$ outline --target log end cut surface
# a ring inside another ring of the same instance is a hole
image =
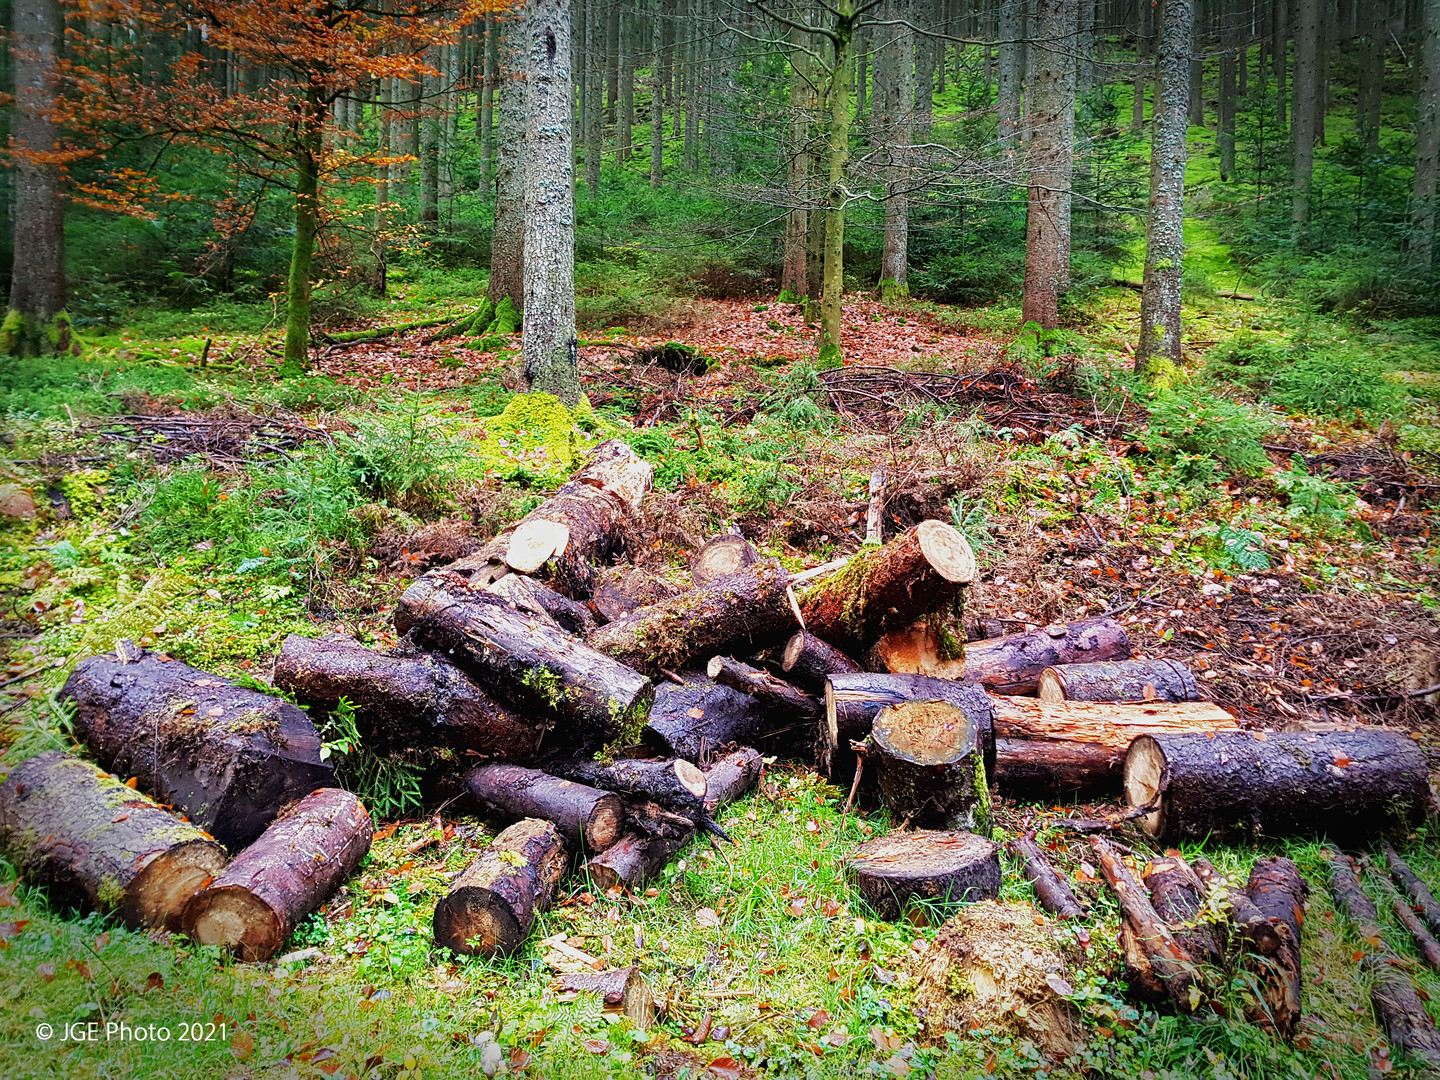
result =
[[[879,714],[872,729],[872,737],[887,749],[921,765],[940,765],[958,761],[975,749],[976,735],[975,726],[961,710],[942,700],[921,700],[889,706]]]
[[[170,849],[154,859],[136,876],[119,911],[120,918],[130,925],[148,926],[163,925],[174,928],[176,919],[189,898],[223,870],[226,860],[225,853],[219,845],[209,840],[198,839]]]
[[[1131,807],[1154,805],[1154,809],[1141,818],[1141,826],[1149,836],[1162,836],[1166,828],[1163,800],[1160,796],[1166,777],[1166,757],[1159,744],[1150,736],[1140,736],[1134,740],[1126,757],[1124,783],[1126,803]]]
[[[269,905],[249,890],[237,885],[207,890],[196,898],[185,913],[185,926],[191,937],[201,945],[215,945],[234,952],[247,961],[262,960],[275,954],[284,942],[282,922]]]
[[[932,568],[947,581],[964,584],[973,581],[977,569],[973,551],[961,532],[950,525],[930,518],[917,525],[917,536],[921,550]]]
[[[1001,879],[999,848],[993,842],[964,831],[920,831],[893,833],[862,844],[848,865],[864,898],[887,920],[898,918],[906,903],[913,899],[952,904],[998,898]]]

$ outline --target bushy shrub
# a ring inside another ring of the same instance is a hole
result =
[[[1349,415],[1356,412],[1388,415],[1396,412],[1403,403],[1404,395],[1400,388],[1386,380],[1380,363],[1372,357],[1352,352],[1313,354],[1277,371],[1273,383],[1273,396],[1278,403],[1303,412],[1326,415]]]
[[[1263,388],[1292,355],[1287,345],[1247,330],[1219,343],[1208,351],[1205,357],[1204,370],[1208,375],[1238,384],[1259,388]]]
[[[1183,383],[1172,389],[1157,391],[1148,404],[1150,415],[1148,427],[1140,436],[1140,441],[1151,452],[1173,464],[1184,463],[1197,480],[1206,471],[1199,462],[1187,461],[1184,455],[1212,460],[1230,472],[1259,474],[1269,463],[1260,441],[1274,428],[1274,420],[1255,408],[1219,398],[1213,392]]]

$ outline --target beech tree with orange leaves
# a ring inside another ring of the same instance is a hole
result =
[[[140,212],[157,189],[152,176],[135,171],[103,168],[104,149],[122,142],[147,141],[167,145],[203,147],[232,156],[238,171],[293,193],[295,230],[287,286],[287,321],[282,374],[301,373],[308,363],[313,256],[326,213],[325,191],[337,183],[377,183],[374,173],[394,160],[333,136],[333,105],[341,98],[376,101],[375,87],[388,79],[438,83],[440,74],[429,59],[439,47],[454,43],[464,25],[505,4],[501,0],[205,0],[76,0],[78,25],[126,27],[124,34],[72,35],[72,55],[65,67],[67,133],[77,148],[89,147],[102,165],[97,179],[76,186],[75,197],[127,212]],[[136,41],[168,43],[172,51],[163,80],[148,70]],[[237,88],[223,76],[226,62],[265,74]]]

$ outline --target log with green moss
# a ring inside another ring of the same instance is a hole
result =
[[[127,926],[178,929],[180,913],[192,894],[226,865],[225,849],[191,823],[186,823],[95,765],[55,750],[28,759],[13,768],[0,786],[0,849],[26,881],[47,889],[51,905],[115,913]]]

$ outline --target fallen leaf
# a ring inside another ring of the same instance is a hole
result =
[[[735,1058],[727,1056],[723,1056],[712,1060],[707,1067],[707,1071],[720,1080],[739,1080],[742,1074],[742,1066]]]
[[[693,719],[701,719],[704,715],[703,710],[693,707],[688,710],[687,715]]]
[[[36,972],[38,977],[43,981],[48,983],[54,980],[55,976],[55,967],[53,963],[49,962],[43,962],[37,965]]]
[[[698,910],[695,915],[695,923],[702,928],[714,928],[720,926],[720,918],[717,912],[711,908],[706,907]]]
[[[831,1018],[827,1011],[822,1008],[815,1011],[806,1022],[808,1027],[814,1030],[818,1030],[830,1022]]]
[[[162,975],[158,972],[151,972],[147,978],[146,991],[155,990],[164,988],[164,980]]]
[[[1049,972],[1046,977],[1046,985],[1057,994],[1063,997],[1068,997],[1074,993],[1073,987],[1065,979],[1055,972]]]
[[[585,1039],[582,1044],[586,1050],[593,1054],[604,1054],[610,1047],[610,1043],[604,1038]]]
[[[232,1051],[239,1060],[247,1060],[253,1051],[255,1043],[254,1036],[242,1029],[236,1031],[231,1040]]]

